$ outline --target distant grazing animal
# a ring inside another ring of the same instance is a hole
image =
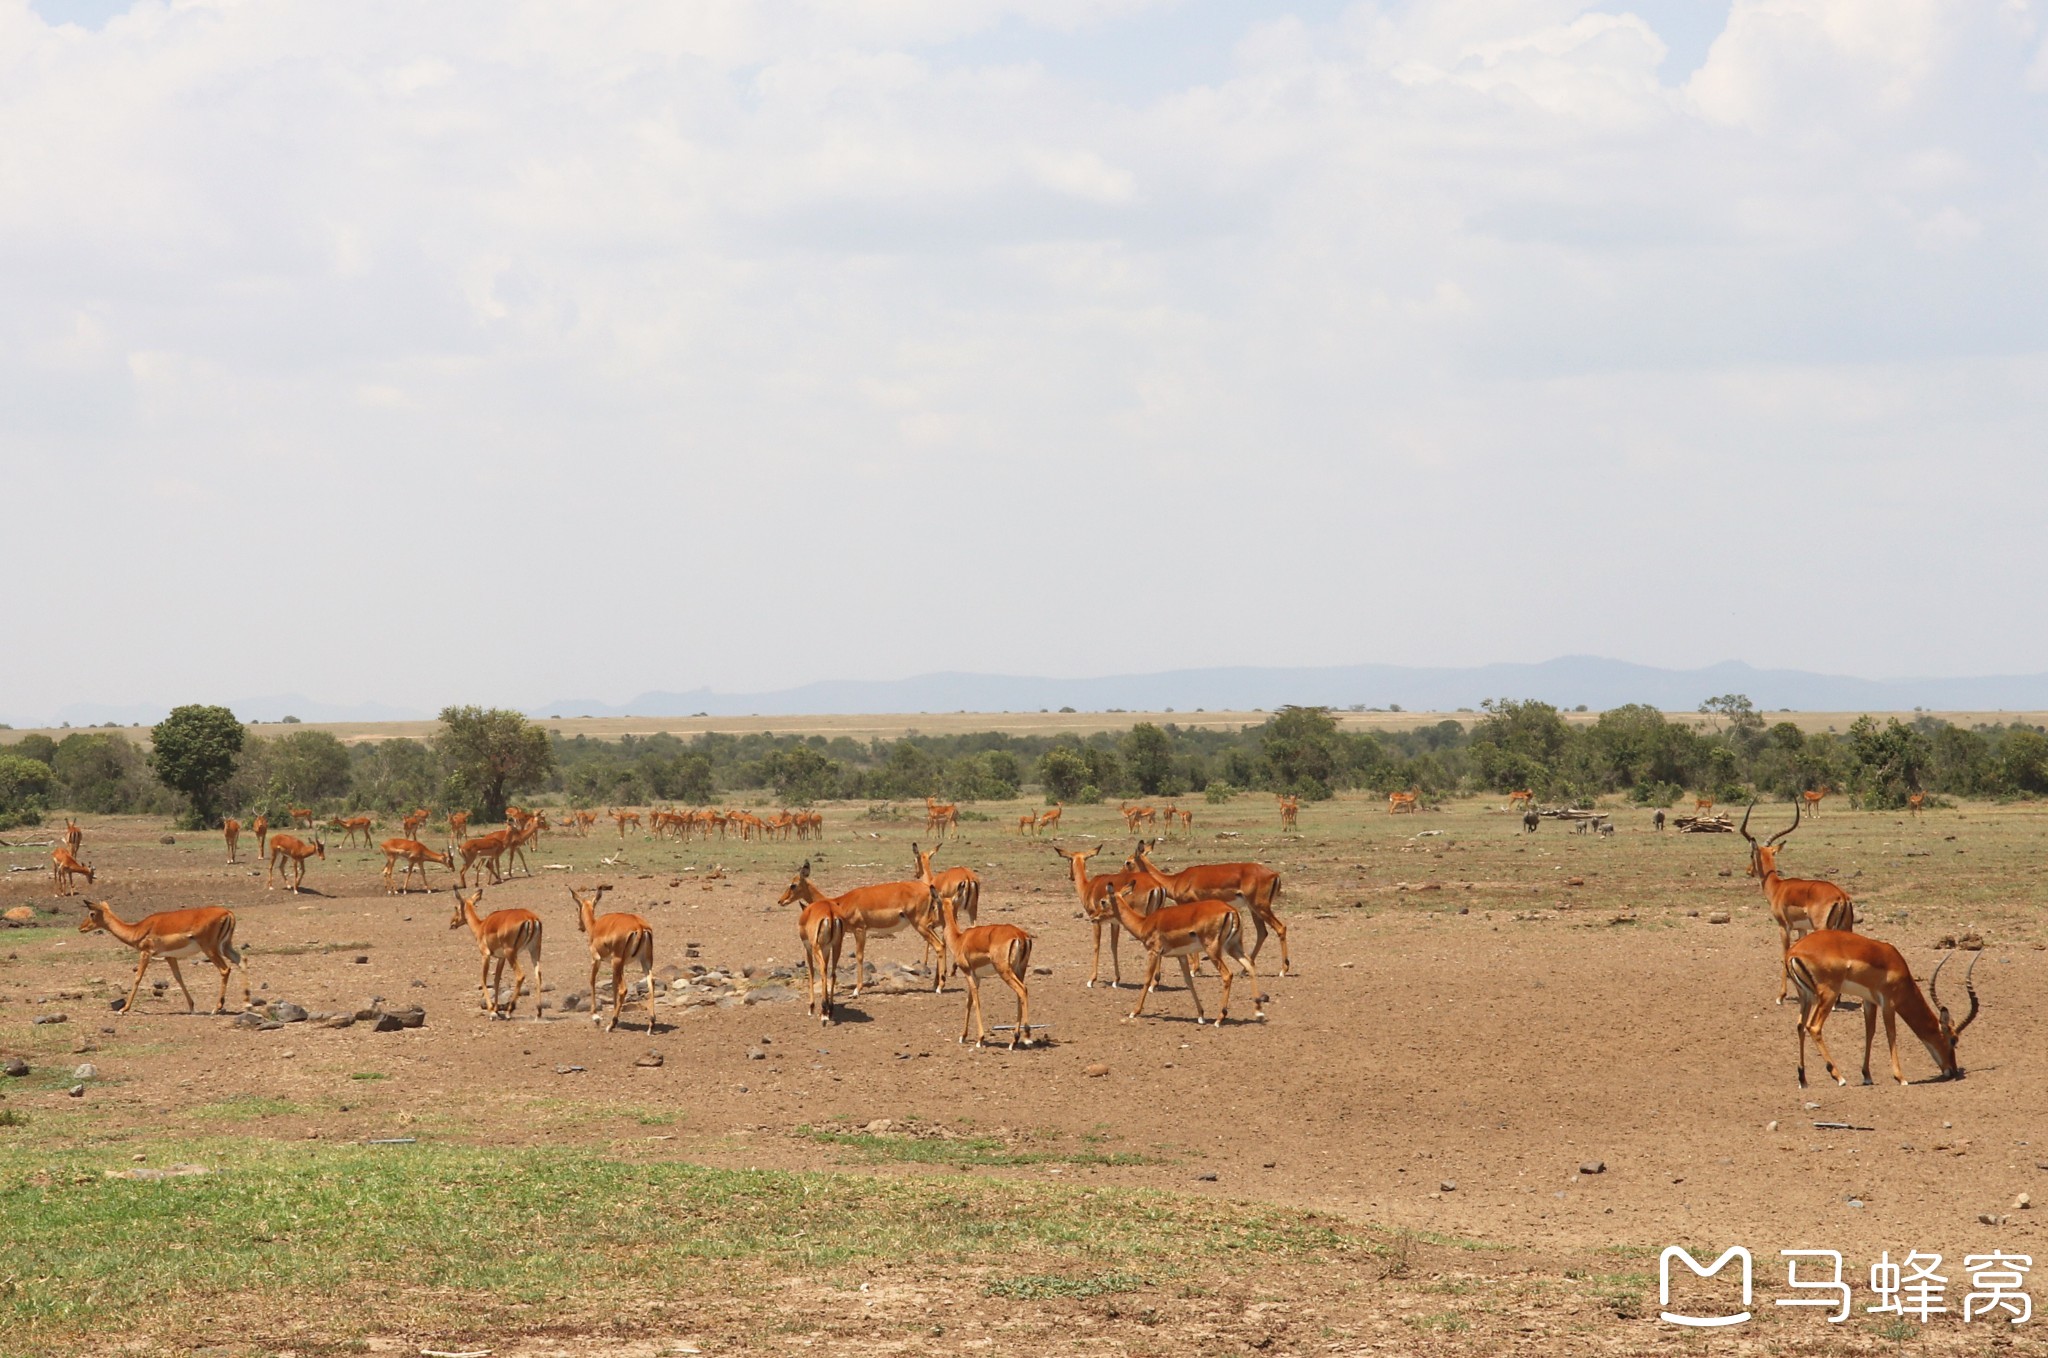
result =
[[[1666,813],[1662,808],[1655,810],[1653,817],[1653,826],[1659,833],[1664,830],[1666,823]]]
[[[1524,812],[1522,818],[1523,827],[1526,833],[1536,833],[1540,823],[1540,816],[1533,808]]]
[[[1806,811],[1808,815],[1817,817],[1823,797],[1828,789],[1824,787],[1819,789],[1806,791],[1802,793]]]
[[[259,857],[267,857],[267,843],[269,831],[269,824],[267,816],[259,814],[252,823],[251,829],[257,840],[259,852]]]
[[[324,844],[317,835],[310,845],[290,835],[281,834],[271,837],[269,848],[269,870],[266,874],[266,890],[273,888],[273,879],[281,867],[287,880],[288,889],[295,894],[299,892],[305,875],[307,859],[317,856],[324,861]]]
[[[83,875],[89,885],[95,881],[95,870],[78,859],[70,848],[60,845],[53,849],[51,856],[53,877],[59,895],[67,896],[75,893],[73,882],[75,876]]]

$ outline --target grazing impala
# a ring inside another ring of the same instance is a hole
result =
[[[578,908],[578,930],[588,935],[591,957],[591,1009],[593,1022],[604,1022],[598,1010],[597,978],[602,964],[610,963],[614,990],[611,1019],[606,1031],[616,1031],[626,990],[624,975],[628,962],[638,963],[646,989],[650,1036],[655,1032],[655,988],[652,978],[654,963],[654,929],[642,916],[626,913],[596,914],[596,908],[603,894],[612,888],[601,883],[587,899],[570,887],[570,893]]]
[[[82,875],[90,886],[95,880],[95,870],[78,859],[70,848],[59,844],[51,851],[52,872],[58,895],[65,896],[75,894],[74,877]]]
[[[445,852],[436,852],[416,840],[400,837],[384,841],[380,846],[386,857],[386,863],[382,871],[387,894],[396,894],[409,888],[412,875],[417,870],[421,878],[423,889],[429,889],[425,872],[425,864],[431,861],[456,871],[455,850],[451,845]],[[406,864],[402,887],[393,887],[393,868],[402,859]]]
[[[1929,995],[1924,999],[1902,955],[1889,943],[1842,931],[1822,930],[1807,935],[1787,953],[1785,968],[1800,996],[1798,1084],[1806,1087],[1805,1042],[1810,1035],[1821,1052],[1829,1076],[1846,1085],[1825,1045],[1821,1032],[1836,1002],[1845,994],[1863,1000],[1865,1036],[1861,1083],[1871,1085],[1870,1058],[1878,1015],[1882,1012],[1894,1079],[1906,1085],[1898,1054],[1896,1022],[1902,1018],[1935,1060],[1941,1080],[1959,1078],[1964,1074],[1956,1058],[1956,1041],[1979,1013],[1979,1001],[1970,977],[1981,951],[1972,961],[1964,981],[1971,1005],[1961,1024],[1955,1024],[1938,997],[1938,974],[1952,953],[1946,954],[1930,979]]]
[[[1250,957],[1256,961],[1269,929],[1278,937],[1282,951],[1281,976],[1292,975],[1286,927],[1277,914],[1276,905],[1281,885],[1278,873],[1257,863],[1242,862],[1196,865],[1171,874],[1160,871],[1149,858],[1149,846],[1142,840],[1125,866],[1134,872],[1139,889],[1161,887],[1177,903],[1207,900],[1242,902],[1250,909],[1257,933]]]
[[[1037,831],[1040,835],[1050,832],[1057,832],[1064,810],[1063,803],[1057,802],[1053,807],[1039,814]]]
[[[1833,883],[1821,880],[1783,878],[1777,871],[1775,858],[1781,844],[1799,825],[1800,807],[1796,801],[1794,823],[1760,845],[1747,830],[1752,801],[1741,823],[1741,832],[1752,848],[1749,875],[1760,879],[1772,915],[1781,930],[1781,959],[1789,954],[1795,939],[1816,930],[1854,931],[1855,917],[1853,903],[1847,893]],[[1777,1002],[1783,1004],[1788,980],[1781,972],[1781,992]]]
[[[153,959],[164,958],[187,1002],[189,1013],[197,1008],[179,969],[179,959],[202,956],[220,971],[220,990],[215,1013],[226,1013],[225,999],[231,970],[241,970],[245,1009],[252,1003],[245,965],[233,941],[235,917],[231,911],[218,907],[189,908],[152,914],[131,924],[114,915],[110,902],[88,903],[78,929],[82,933],[105,931],[137,951],[142,959],[121,1013],[132,1012],[139,987]]]
[[[230,817],[224,821],[223,832],[227,847],[229,864],[236,864],[237,846],[242,827],[237,819]]]
[[[1094,940],[1093,962],[1087,988],[1097,985],[1103,930],[1108,927],[1113,969],[1112,989],[1121,985],[1118,945],[1122,928],[1111,898],[1111,891],[1130,886],[1136,878],[1136,872],[1129,867],[1114,873],[1091,877],[1086,871],[1086,861],[1101,852],[1101,845],[1084,853],[1069,853],[1055,845],[1053,851],[1067,861],[1082,910],[1093,926]]]
[[[273,889],[275,876],[281,867],[288,882],[288,889],[296,895],[301,889],[308,858],[317,857],[324,861],[324,843],[316,836],[314,842],[310,845],[289,834],[279,834],[271,837],[269,849],[269,869],[266,874],[266,890]]]
[[[826,897],[810,879],[810,862],[806,860],[778,902],[782,904],[828,902],[856,943],[856,965],[855,998],[861,995],[865,977],[864,950],[869,934],[887,938],[907,926],[921,937],[930,952],[945,956],[939,934],[934,930],[936,889],[921,881],[897,881],[855,888],[837,897]],[[941,969],[935,989],[943,992],[945,977]]]
[[[541,949],[543,932],[542,920],[531,911],[520,909],[501,909],[485,917],[478,914],[475,906],[485,893],[482,888],[465,897],[458,889],[450,930],[467,926],[475,937],[482,959],[480,985],[487,1014],[494,1019],[511,1017],[524,990],[527,962],[531,963],[534,979],[535,1021],[541,1021],[542,995]],[[515,972],[515,992],[510,1002],[501,1009],[498,1002],[503,972],[509,961]]]
[[[257,841],[259,852],[259,857],[267,857],[268,850],[267,845],[269,830],[269,823],[266,815],[258,814],[250,827]]]
[[[1030,1046],[1029,997],[1023,977],[1028,974],[1033,938],[1027,931],[1009,924],[992,924],[963,931],[959,925],[953,896],[938,896],[953,971],[966,977],[967,1007],[959,1042],[966,1044],[970,1025],[976,1026],[976,1046],[985,1043],[989,1032],[982,1012],[978,984],[979,977],[993,973],[1013,990],[1018,999],[1018,1016],[1008,1048],[1014,1051],[1020,1042]]]
[[[483,866],[478,869],[480,878],[485,868],[489,869],[492,885],[503,881],[500,862],[508,847],[512,831],[506,828],[464,841],[458,846],[463,860],[458,872],[458,889],[467,887],[467,872],[481,860]]]
[[[1138,1001],[1128,1019],[1137,1019],[1155,985],[1162,961],[1171,955],[1181,963],[1185,984],[1197,1010],[1197,1024],[1206,1023],[1206,1015],[1194,982],[1190,958],[1198,954],[1210,959],[1223,983],[1218,1023],[1227,1018],[1235,966],[1242,969],[1253,989],[1255,1017],[1263,1019],[1254,964],[1244,955],[1241,945],[1241,927],[1236,909],[1219,900],[1203,900],[1171,905],[1165,892],[1155,887],[1148,892],[1148,909],[1142,915],[1130,905],[1136,886],[1112,890],[1110,900],[1125,930],[1147,948],[1147,970]]]
[[[1389,814],[1405,812],[1413,813],[1417,810],[1418,794],[1413,791],[1398,791],[1389,793],[1388,800]]]

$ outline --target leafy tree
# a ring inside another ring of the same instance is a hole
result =
[[[219,825],[218,796],[234,772],[235,760],[246,740],[245,728],[228,708],[209,705],[187,705],[176,708],[152,729],[152,751],[148,761],[164,786],[183,793],[191,800],[193,820],[199,828]]]
[[[1090,770],[1087,761],[1077,752],[1069,748],[1060,747],[1047,751],[1040,759],[1038,765],[1038,779],[1044,790],[1048,802],[1078,801],[1082,787],[1088,783]]]
[[[1157,795],[1164,791],[1172,776],[1172,742],[1164,730],[1154,723],[1137,723],[1121,740],[1121,752],[1124,765],[1141,795]]]
[[[764,762],[764,773],[775,788],[778,799],[788,805],[805,806],[836,795],[844,772],[839,764],[808,745],[799,745],[770,755]]]
[[[512,797],[542,786],[554,769],[554,755],[546,731],[516,711],[452,705],[439,714],[444,728],[434,742],[447,774],[448,800],[491,821],[502,819]]]
[[[922,797],[934,795],[939,789],[940,768],[937,760],[918,745],[907,739],[897,741],[890,749],[880,774],[880,783],[884,795],[892,797]]]
[[[47,799],[53,783],[52,770],[42,761],[11,753],[0,753],[0,828],[38,824],[47,808]]]
[[[1563,789],[1562,764],[1575,733],[1554,706],[1534,700],[1489,699],[1481,705],[1487,714],[1473,729],[1470,753],[1481,783],[1492,790],[1505,793],[1527,787],[1541,794]]]
[[[2005,735],[2000,745],[1999,762],[1999,778],[2008,791],[2032,794],[2048,792],[2048,736],[2035,729],[2023,726],[2014,726]]]
[[[1853,764],[1849,789],[1865,807],[1895,808],[1904,806],[1911,790],[1920,786],[1923,770],[1930,761],[1926,740],[1919,733],[1891,717],[1882,728],[1873,718],[1865,714],[1852,723],[1846,736]]]
[[[365,742],[350,749],[351,770],[348,797],[351,804],[361,809],[405,813],[422,806],[435,807],[441,801],[441,773],[433,754],[424,743],[411,739],[396,738],[388,740]]]
[[[30,733],[9,747],[9,753],[43,763],[55,770],[55,755],[57,744],[51,737],[40,733]]]
[[[267,782],[265,804],[275,805],[281,802],[309,805],[340,800],[351,790],[349,749],[331,733],[308,730],[295,732],[271,741],[251,743],[265,745]]]
[[[1326,707],[1284,705],[1265,723],[1261,733],[1262,752],[1273,773],[1274,790],[1321,800],[1330,797],[1340,764],[1337,722]]]
[[[55,745],[51,765],[55,780],[54,800],[67,808],[99,814],[129,813],[145,809],[152,795],[144,756],[129,740],[116,734],[77,732]]]

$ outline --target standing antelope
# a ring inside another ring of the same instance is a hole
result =
[[[292,835],[280,834],[271,837],[269,848],[269,869],[266,874],[266,890],[273,888],[273,877],[281,867],[288,883],[288,889],[296,895],[301,889],[308,858],[317,857],[324,861],[324,844],[317,835],[310,846]]]
[[[310,809],[301,807],[287,807],[288,815],[294,828],[313,828],[314,814]]]
[[[452,871],[456,870],[455,856],[456,851],[451,845],[443,852],[434,851],[418,841],[409,838],[399,837],[384,841],[380,846],[386,857],[386,863],[382,871],[387,894],[397,894],[402,890],[409,889],[411,878],[416,869],[421,877],[423,889],[428,889],[424,865],[429,861],[438,863]],[[405,860],[406,866],[402,887],[393,889],[393,868],[400,859]]]
[[[972,926],[978,923],[979,898],[982,884],[977,874],[965,867],[950,868],[934,875],[930,863],[941,847],[937,845],[930,851],[920,851],[913,844],[913,852],[917,866],[916,879],[930,885],[943,896],[956,901]],[[938,962],[943,966],[945,959],[941,952]]]
[[[934,887],[943,921],[946,941],[955,973],[965,975],[968,1002],[959,1043],[966,1044],[970,1023],[977,1028],[976,1046],[985,1042],[989,1031],[982,1013],[978,984],[979,976],[994,973],[1016,993],[1019,1008],[1009,1047],[1015,1051],[1021,1037],[1025,1046],[1030,1044],[1028,989],[1022,978],[1028,974],[1033,938],[1026,930],[1007,924],[994,924],[961,931],[953,896],[940,895]]]
[[[656,1030],[655,989],[652,977],[654,965],[654,932],[651,925],[639,915],[617,912],[598,915],[595,910],[603,894],[612,887],[601,883],[587,900],[572,888],[568,889],[578,908],[578,930],[588,935],[591,957],[591,1007],[593,1022],[604,1022],[598,1011],[597,977],[602,963],[611,964],[614,991],[611,1019],[606,1031],[616,1031],[626,990],[624,975],[627,962],[638,962],[647,992],[650,1037]]]
[[[1093,926],[1094,941],[1093,962],[1087,987],[1094,988],[1099,977],[1099,963],[1104,927],[1109,931],[1113,970],[1112,988],[1121,988],[1119,946],[1121,924],[1110,896],[1113,890],[1131,885],[1136,875],[1130,867],[1117,872],[1091,877],[1086,870],[1086,861],[1102,851],[1100,845],[1084,853],[1070,853],[1054,845],[1053,851],[1067,861],[1082,910]]]
[[[1802,795],[1806,811],[1809,815],[1817,817],[1824,796],[1828,790],[1825,786],[1818,789],[1804,791]]]
[[[1279,798],[1282,831],[1296,829],[1299,806],[1298,798],[1282,794]]]
[[[1389,814],[1405,812],[1414,813],[1417,809],[1418,793],[1411,791],[1398,791],[1389,793],[1388,800]]]
[[[629,822],[637,832],[641,827],[641,817],[638,812],[612,810],[611,817],[616,821],[619,838],[623,842],[626,836],[626,827]]]
[[[1036,833],[1039,818],[1033,813],[1028,812],[1019,817],[1018,824],[1018,829],[1020,836],[1030,833]]]
[[[489,870],[492,885],[501,882],[500,862],[508,846],[512,832],[508,828],[460,842],[459,848],[463,861],[458,873],[458,890],[467,886],[467,872],[482,859],[482,866],[478,869],[481,880],[484,868]]]
[[[1915,792],[1910,794],[1907,800],[1909,811],[1916,817],[1921,814],[1925,801],[1925,794],[1921,792]]]
[[[1207,1022],[1189,959],[1198,953],[1209,958],[1222,980],[1222,995],[1218,1024],[1227,1018],[1234,974],[1232,963],[1243,970],[1253,989],[1255,1017],[1263,1019],[1254,964],[1243,954],[1238,911],[1222,901],[1204,900],[1169,905],[1166,891],[1155,887],[1148,892],[1148,910],[1142,915],[1129,904],[1136,887],[1123,887],[1110,892],[1110,900],[1125,930],[1147,948],[1147,973],[1129,1020],[1139,1017],[1155,985],[1162,961],[1170,955],[1180,961],[1185,983],[1196,1008],[1198,1025]]]
[[[1805,1043],[1809,1035],[1820,1050],[1829,1076],[1846,1085],[1822,1039],[1822,1030],[1836,1002],[1845,993],[1863,1000],[1865,1036],[1861,1083],[1871,1085],[1870,1060],[1877,1019],[1882,1010],[1894,1079],[1906,1085],[1898,1054],[1896,1021],[1902,1017],[1936,1062],[1941,1080],[1959,1078],[1964,1074],[1956,1058],[1956,1041],[1979,1013],[1979,999],[1969,976],[1982,952],[1972,959],[1965,983],[1971,1006],[1961,1024],[1955,1024],[1938,997],[1938,975],[1953,952],[1946,954],[1930,979],[1928,998],[1923,998],[1902,955],[1891,944],[1842,931],[1822,930],[1806,935],[1786,956],[1785,969],[1800,996],[1798,1084],[1806,1088]]]
[[[1524,789],[1509,792],[1507,802],[1508,808],[1512,810],[1519,806],[1526,810],[1533,807],[1533,791]]]
[[[804,950],[807,972],[807,999],[809,1012],[827,1026],[832,1023],[838,964],[843,941],[844,923],[834,908],[831,899],[818,897],[805,904],[798,918],[798,933]],[[785,893],[785,902],[791,898]]]
[[[1257,863],[1242,862],[1195,865],[1170,874],[1161,871],[1150,860],[1148,843],[1141,840],[1125,867],[1137,874],[1137,884],[1142,887],[1162,886],[1176,903],[1209,900],[1243,903],[1250,910],[1257,933],[1250,955],[1255,962],[1269,929],[1277,935],[1282,951],[1282,977],[1292,974],[1286,927],[1275,910],[1281,882],[1278,873]]]
[[[856,943],[856,977],[854,995],[860,997],[865,977],[864,950],[869,934],[888,937],[908,926],[922,938],[930,952],[945,956],[939,935],[935,932],[934,887],[922,881],[898,881],[858,887],[836,897],[826,897],[810,879],[810,864],[807,858],[777,903],[784,904],[828,902]],[[942,993],[945,979],[941,968],[934,988]]]
[[[1041,813],[1038,819],[1037,833],[1042,834],[1049,832],[1056,832],[1063,814],[1063,803],[1057,802],[1053,807]]]
[[[344,846],[352,845],[356,836],[360,834],[365,849],[371,844],[370,831],[375,821],[368,815],[358,815],[351,817],[336,817],[331,820],[330,827],[343,829],[345,833]]]
[[[502,909],[480,918],[475,906],[485,893],[481,888],[466,897],[458,889],[450,930],[468,926],[475,938],[483,961],[480,982],[486,1012],[492,1019],[511,1017],[524,990],[526,975],[525,962],[531,962],[534,977],[535,1021],[541,1021],[542,991],[541,951],[543,928],[541,919],[531,911],[520,909]],[[515,992],[510,1002],[501,1009],[498,1002],[503,972],[509,961],[515,970]]]
[[[462,811],[452,811],[448,818],[451,838],[460,843],[466,834],[470,818],[469,813]]]
[[[223,831],[228,853],[228,862],[231,866],[237,862],[237,846],[242,826],[237,819],[230,817],[224,821]]]
[[[1848,894],[1832,882],[1814,879],[1792,879],[1779,876],[1775,860],[1780,845],[1800,824],[1800,806],[1795,802],[1795,822],[1760,845],[1746,828],[1755,802],[1750,803],[1739,829],[1752,848],[1749,875],[1759,879],[1771,912],[1781,931],[1781,961],[1790,954],[1795,938],[1817,930],[1852,932],[1855,924],[1854,906]],[[1790,973],[1781,969],[1781,992],[1777,1002],[1783,1004]]]
[[[1695,797],[1695,815],[1700,816],[1711,812],[1715,804],[1713,797],[1709,796]]]
[[[59,844],[51,851],[52,873],[58,896],[75,895],[74,876],[83,875],[90,886],[95,880],[95,870],[78,859],[70,848]]]
[[[266,815],[258,814],[253,821],[251,828],[256,838],[259,851],[259,857],[267,857],[268,848],[267,843],[269,831],[269,823]]]
[[[203,907],[155,913],[131,924],[113,914],[110,902],[88,903],[78,929],[82,933],[105,931],[137,951],[142,959],[121,1013],[132,1012],[139,987],[153,959],[164,958],[187,1001],[188,1013],[197,1008],[179,969],[179,959],[202,955],[220,971],[220,990],[215,1013],[226,1013],[225,999],[231,970],[241,970],[245,1009],[252,1002],[243,958],[234,945],[235,915],[221,907]]]
[[[83,829],[73,820],[67,817],[65,830],[62,837],[63,846],[75,855],[82,849]]]

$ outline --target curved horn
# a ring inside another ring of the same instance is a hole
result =
[[[1747,808],[1739,829],[1744,838],[1754,846],[1756,842],[1754,838],[1747,830],[1751,812],[1756,804],[1755,799],[1752,799]]]
[[[1980,1003],[1972,982],[1974,967],[1982,955],[1981,949],[1973,958],[1972,962],[1966,970],[1965,984],[1970,1003],[1969,1009],[1963,1021],[1954,1027],[1951,1034],[1952,1043],[1966,1029],[1979,1013]]]
[[[1775,846],[1797,829],[1800,823],[1801,809],[1804,796],[1794,798],[1795,816],[1792,825],[1772,836],[1765,844]]]
[[[1955,953],[1952,949],[1944,953],[1929,981],[1929,999],[1938,1010],[1942,1007],[1938,995],[1938,980],[1940,972]]]

